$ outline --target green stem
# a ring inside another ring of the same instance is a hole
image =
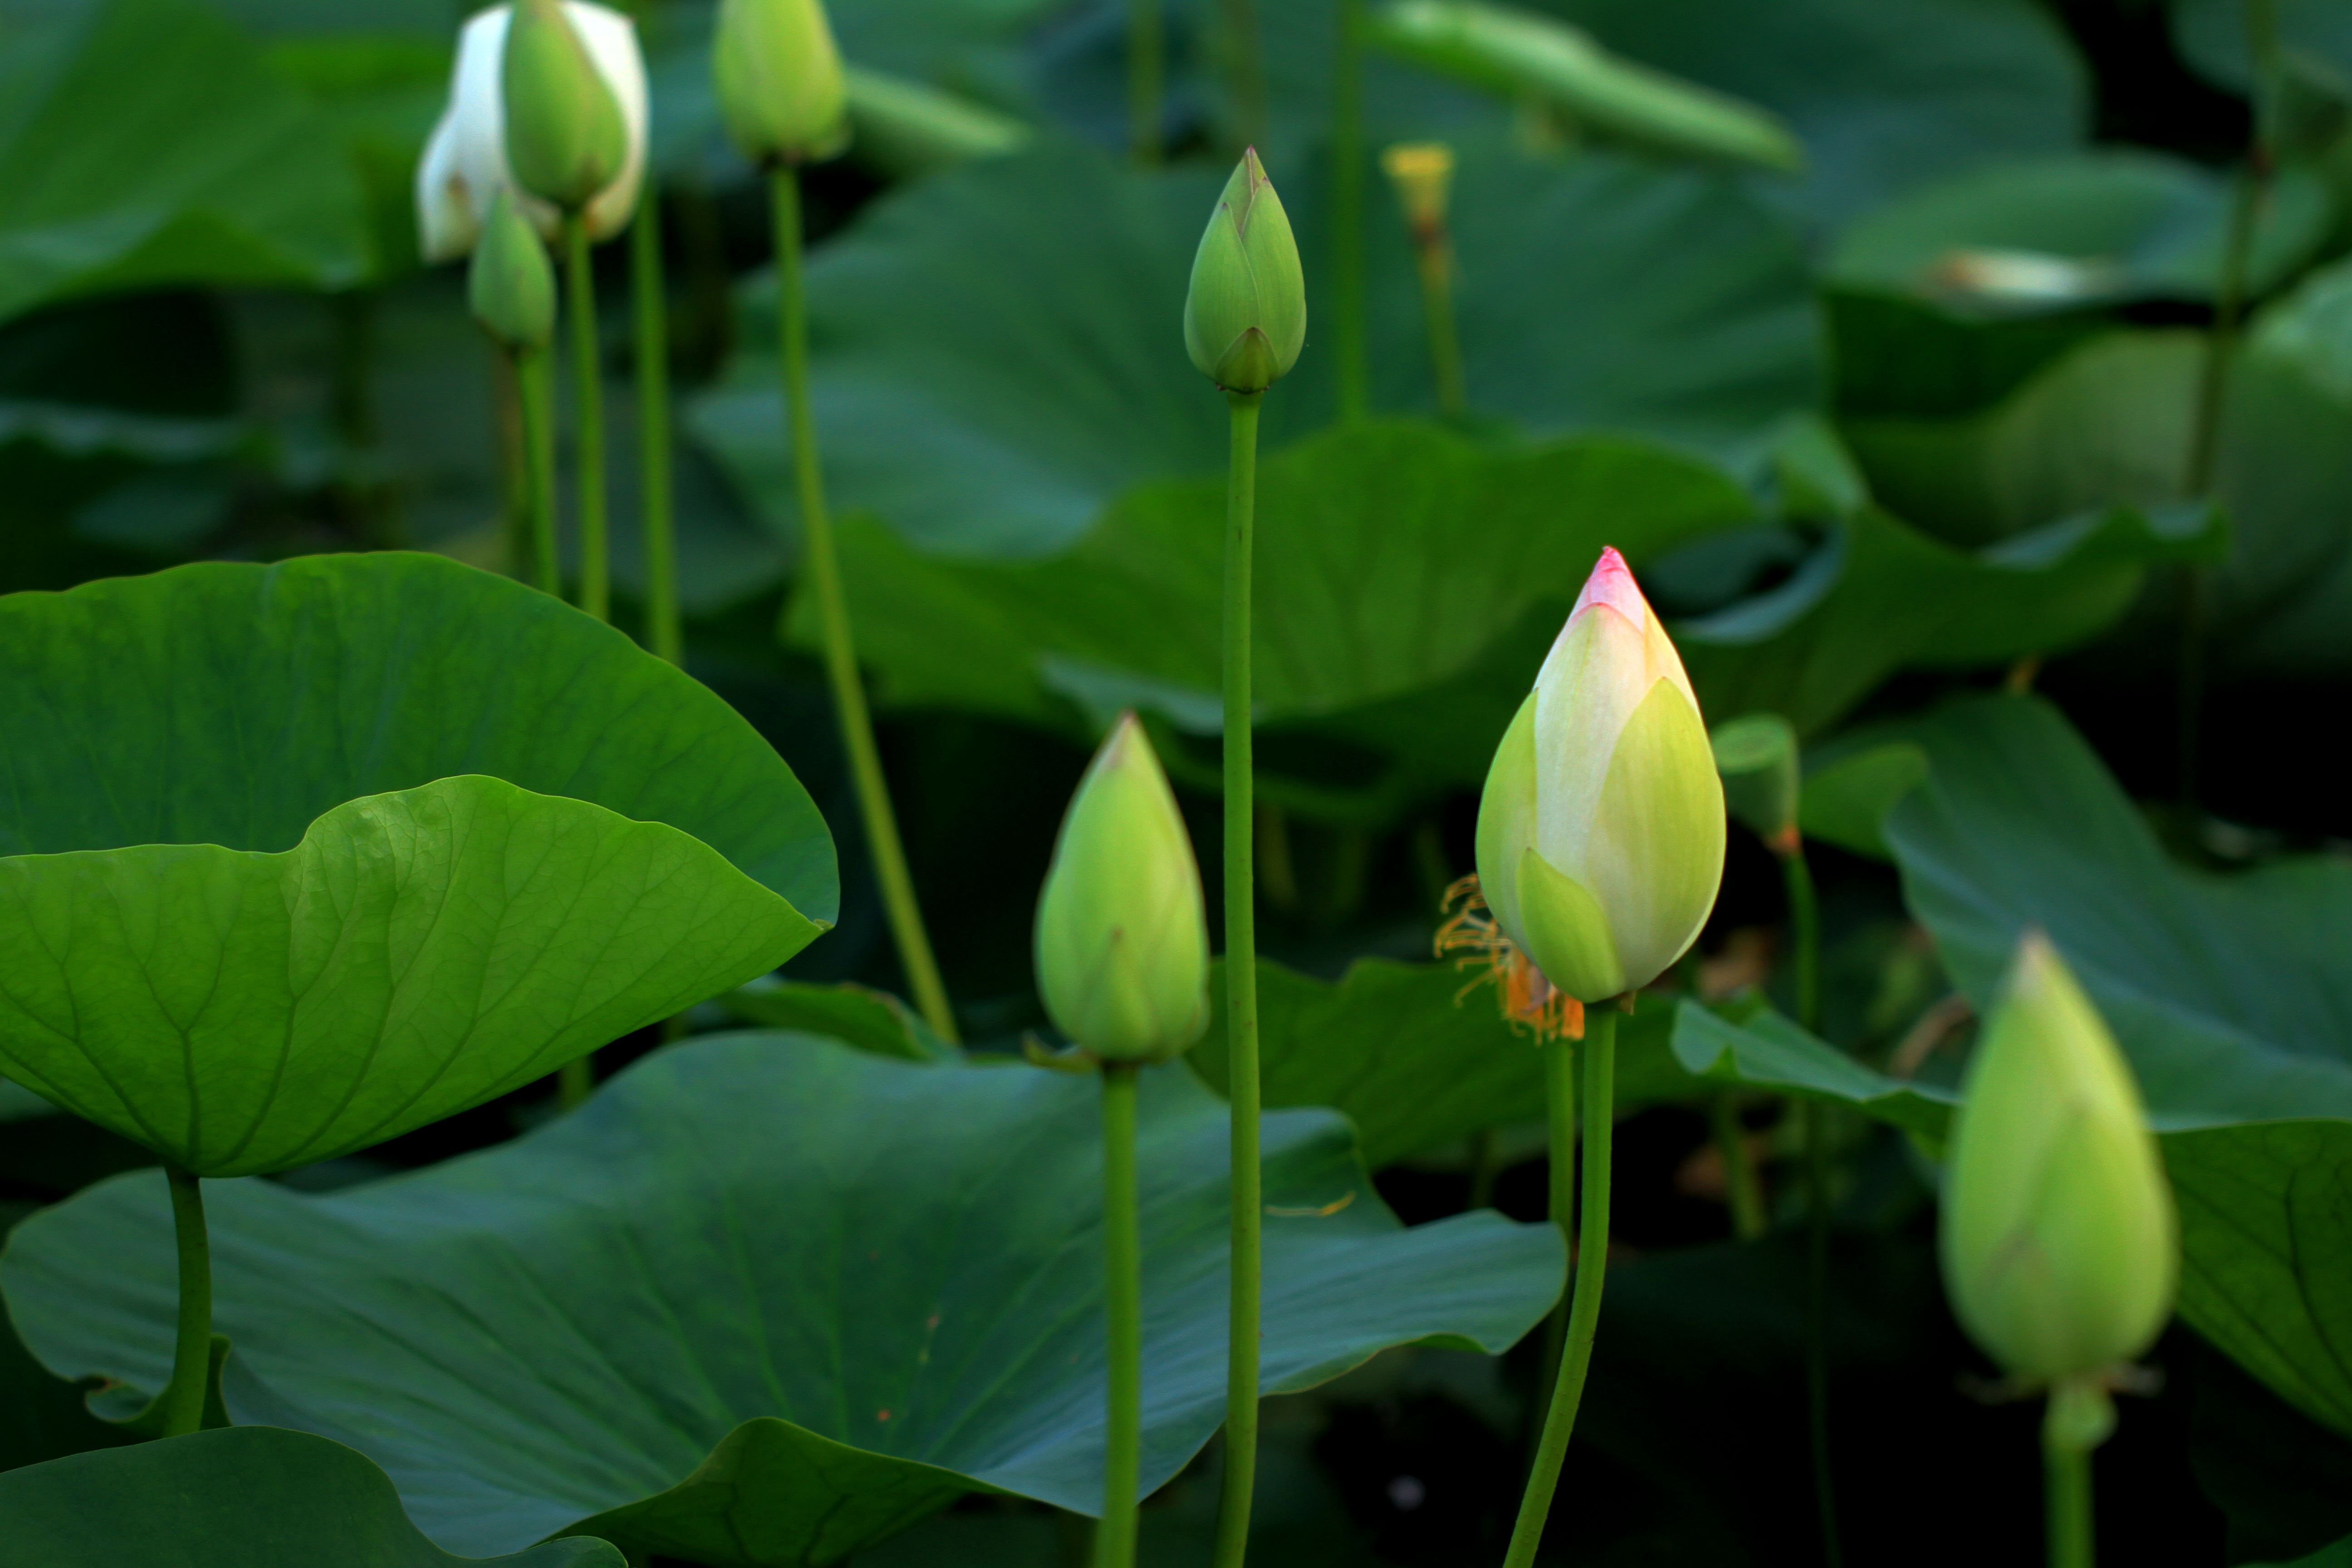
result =
[[[1222,17],[1229,84],[1237,139],[1243,146],[1255,146],[1264,134],[1266,119],[1266,95],[1255,0],[1222,0]]]
[[[580,553],[579,607],[599,620],[609,620],[609,552],[607,542],[604,435],[602,401],[601,367],[590,244],[583,216],[575,212],[565,215],[563,227],[572,337],[572,366],[578,474],[576,498]]]
[[[2044,1440],[2047,1559],[2048,1568],[2092,1568],[2095,1562],[2090,1449],[2056,1439],[2045,1429]]]
[[[212,1288],[208,1237],[199,1178],[175,1167],[165,1167],[172,1202],[178,1258],[178,1305],[173,1371],[159,1403],[164,1437],[194,1433],[201,1429],[210,1375],[212,1329]]]
[[[1339,0],[1331,126],[1334,333],[1339,395],[1339,416],[1344,421],[1360,419],[1370,410],[1363,247],[1363,178],[1365,157],[1363,127],[1362,0]]]
[[[1577,1053],[1582,1067],[1583,1161],[1580,1229],[1584,1254],[1574,1269],[1565,1346],[1537,1451],[1505,1560],[1505,1568],[1528,1568],[1535,1561],[1569,1446],[1591,1362],[1601,1300],[1609,1230],[1616,1008],[1612,1003],[1587,1008],[1585,1038]]]
[[[1830,1230],[1828,1121],[1826,1107],[1806,1102],[1799,1109],[1805,1162],[1808,1235],[1805,1351],[1810,1447],[1822,1558],[1827,1568],[1837,1568],[1842,1561],[1830,1444],[1828,1368],[1828,1317]],[[1821,1027],[1821,940],[1817,895],[1801,841],[1780,856],[1791,931],[1799,1020],[1808,1032],[1818,1035]]]
[[[674,664],[683,663],[676,562],[667,307],[662,259],[659,203],[649,169],[632,230],[635,355],[638,399],[641,502],[646,595],[646,620],[648,646],[656,655]]]
[[[591,1054],[563,1064],[557,1073],[557,1104],[560,1111],[568,1112],[584,1104],[593,1096],[595,1081],[593,1059]]]
[[[544,348],[521,352],[514,357],[514,372],[519,392],[532,582],[542,591],[560,597],[562,592],[555,519],[556,463],[553,367],[551,352]]]
[[[1466,414],[1466,392],[1451,287],[1451,267],[1441,239],[1425,243],[1419,268],[1433,379],[1440,414],[1447,419],[1459,419]]]
[[[1262,1204],[1259,1135],[1260,1099],[1254,913],[1252,693],[1252,584],[1256,440],[1261,394],[1229,394],[1231,419],[1223,604],[1223,735],[1224,934],[1231,1123],[1231,1282],[1227,1405],[1223,1478],[1213,1557],[1213,1568],[1238,1568],[1245,1558],[1254,1489],[1258,1418]]]
[[[1767,1224],[1759,1178],[1736,1098],[1730,1091],[1720,1091],[1711,1099],[1709,1110],[1712,1135],[1723,1164],[1727,1205],[1732,1218],[1735,1237],[1741,1241],[1754,1240],[1765,1234]]]
[[[1139,164],[1152,165],[1160,162],[1163,107],[1164,45],[1163,0],[1128,0],[1128,73],[1130,157]]]
[[[1560,1233],[1572,1275],[1577,1229],[1574,1207],[1576,1195],[1577,1089],[1578,1047],[1575,1041],[1563,1038],[1544,1046],[1547,1089],[1548,1163],[1548,1215]],[[1540,1432],[1560,1367],[1570,1311],[1569,1291],[1564,1288],[1560,1300],[1546,1317],[1533,1418],[1534,1430]]]
[[[1467,1208],[1473,1211],[1491,1207],[1499,1171],[1499,1140],[1496,1128],[1486,1127],[1473,1134],[1470,1142],[1470,1184]]]
[[[1141,1266],[1137,1172],[1138,1064],[1107,1061],[1102,1068],[1108,1383],[1105,1500],[1096,1544],[1095,1568],[1131,1568],[1135,1562],[1141,1442]]]
[[[919,1009],[931,1029],[951,1043],[959,1039],[952,1011],[926,931],[895,817],[860,679],[823,480],[808,386],[806,311],[797,169],[781,164],[771,177],[780,292],[780,321],[785,396],[803,531],[803,563],[817,605],[825,666],[875,871],[903,970]]]

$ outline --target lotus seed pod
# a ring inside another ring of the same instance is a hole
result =
[[[1381,164],[1395,189],[1408,223],[1416,236],[1443,233],[1447,220],[1454,158],[1451,147],[1442,142],[1392,144],[1382,152]]]
[[[1728,814],[1756,833],[1777,854],[1795,854],[1801,843],[1798,822],[1801,793],[1800,750],[1794,729],[1781,715],[1766,713],[1743,716],[1716,727],[1711,738],[1716,764],[1722,779]]]
[[[457,258],[473,251],[496,195],[517,183],[509,163],[502,75],[512,7],[501,5],[474,16],[461,30],[449,100],[419,163],[415,190],[421,254],[428,263]],[[646,72],[633,22],[618,11],[583,0],[566,0],[564,13],[621,110],[628,139],[627,157],[619,174],[594,195],[583,214],[591,239],[605,239],[626,226],[635,209],[646,167],[648,109]],[[518,190],[520,209],[543,237],[551,239],[559,233],[562,214],[555,205]]]
[[[814,161],[840,152],[849,140],[845,70],[821,0],[720,0],[712,64],[718,99],[730,135],[749,160],[761,166]]]
[[[491,206],[468,272],[468,297],[473,314],[496,341],[510,351],[532,351],[546,348],[553,338],[557,307],[554,272],[545,244],[520,212],[512,191],[500,190]]]
[[[1184,336],[1192,363],[1225,391],[1241,394],[1260,394],[1293,367],[1305,342],[1306,312],[1303,276],[1293,234],[1283,205],[1253,149],[1246,151],[1224,189],[1196,251],[1184,312]]]
[[[1615,549],[1606,549],[1494,758],[1483,795],[1475,838],[1481,889],[1496,921],[1555,986],[1583,1003],[1599,1003],[1650,983],[1689,949],[1712,910],[1722,872],[1727,833],[1723,791],[1700,710],[1676,651]]]
[[[2036,1383],[2089,1379],[2145,1352],[2169,1316],[2179,1274],[2178,1228],[2171,1192],[2130,1068],[2097,1011],[2046,937],[2030,931],[2021,942],[1969,1068],[1950,1142],[1939,1245],[1946,1287],[1958,1317],[1975,1341],[2015,1379]]]
[[[598,194],[621,176],[629,160],[630,136],[622,108],[558,0],[518,0],[507,36],[501,70],[507,156],[517,183],[526,191],[566,211],[583,211]]]
[[[1082,1049],[1103,1060],[1151,1061],[1175,1057],[1196,1042],[1207,1026],[1209,955],[1202,889],[1197,864],[1172,792],[1142,728],[1130,712],[1115,724],[1086,773],[1061,827],[1038,908],[1034,936],[1036,973],[1043,1000],[1055,1026]]]

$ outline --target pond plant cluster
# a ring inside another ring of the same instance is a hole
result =
[[[2336,0],[0,0],[0,1561],[9,1568],[515,1568],[2001,1563],[2352,1565],[2352,820],[2334,746],[2352,683],[2352,34]]]

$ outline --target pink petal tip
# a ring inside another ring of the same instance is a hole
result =
[[[1596,603],[1609,605],[1638,627],[1645,622],[1649,608],[1621,553],[1613,547],[1604,547],[1571,612],[1571,620]]]

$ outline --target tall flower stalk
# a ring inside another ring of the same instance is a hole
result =
[[[1152,166],[1161,161],[1164,110],[1165,45],[1164,0],[1127,0],[1127,53],[1129,156],[1139,165]]]
[[[1363,95],[1364,0],[1338,0],[1330,132],[1332,260],[1339,417],[1343,421],[1360,419],[1369,412],[1369,377],[1364,273],[1363,194],[1364,160]]]
[[[1506,1559],[1507,1568],[1528,1568],[1538,1550],[1572,1432],[1597,1331],[1608,1250],[1616,1015],[1692,946],[1713,906],[1721,876],[1725,840],[1725,801],[1704,725],[1679,656],[1616,551],[1606,549],[1496,752],[1482,795],[1476,837],[1479,889],[1515,959],[1508,983],[1538,1007],[1558,1001],[1561,1034],[1585,1037],[1577,1050],[1583,1145],[1579,1240],[1559,1368]],[[1566,1072],[1551,1072],[1555,1168],[1565,1165]]]
[[[656,655],[676,665],[683,662],[676,558],[667,310],[657,194],[650,175],[631,235],[635,374],[640,444],[640,498],[645,569],[646,645]]]
[[[909,989],[926,1022],[947,1040],[958,1038],[953,1013],[924,926],[889,796],[859,671],[826,498],[809,392],[800,170],[804,163],[839,153],[847,143],[846,91],[840,59],[824,9],[815,0],[722,0],[712,63],[719,99],[730,135],[749,158],[767,171],[772,205],[779,291],[779,331],[786,417],[803,531],[803,565],[817,610],[825,670],[887,916]]]
[[[1396,190],[1408,224],[1423,299],[1433,377],[1440,415],[1457,420],[1467,413],[1466,389],[1453,293],[1454,257],[1448,220],[1450,186],[1454,163],[1452,150],[1442,142],[1393,144],[1382,153],[1381,165]]]
[[[551,357],[557,314],[554,272],[544,246],[520,211],[512,193],[501,190],[494,200],[468,271],[468,300],[472,312],[506,359],[520,411],[522,488],[530,577],[543,592],[559,594],[554,514],[555,461]]]
[[[1179,1055],[1198,1040],[1208,1022],[1208,942],[1201,878],[1177,803],[1140,725],[1129,712],[1114,724],[1082,781],[1062,826],[1037,911],[1034,942],[1039,992],[1055,1026],[1073,1040],[1078,1065],[1099,1067],[1102,1083],[1107,1376],[1105,1496],[1095,1555],[1096,1568],[1131,1568],[1135,1561],[1140,1468],[1142,1276],[1137,1167],[1139,1078],[1143,1066]]]
[[[1255,468],[1259,409],[1265,391],[1294,364],[1306,339],[1304,278],[1287,216],[1254,149],[1246,151],[1222,194],[1196,252],[1183,319],[1185,343],[1194,365],[1223,392],[1229,404],[1231,441],[1226,499],[1223,646],[1223,867],[1232,1174],[1231,1284],[1225,1465],[1213,1560],[1218,1568],[1236,1568],[1245,1558],[1254,1486],[1257,1426],[1261,1267],[1260,1095],[1255,965],[1251,666]]]

